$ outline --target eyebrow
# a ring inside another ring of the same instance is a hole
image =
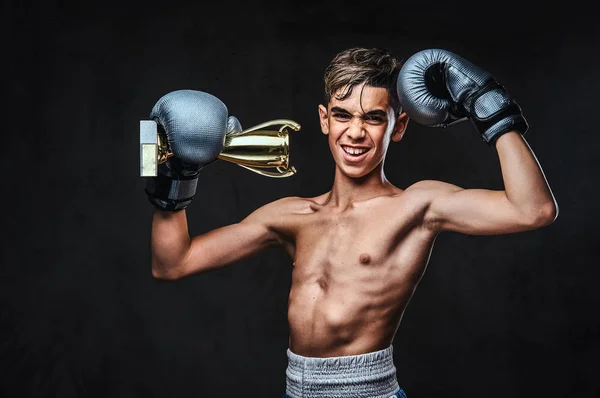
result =
[[[387,113],[380,109],[376,109],[365,113],[364,115],[373,117],[374,116],[387,117]],[[331,108],[331,112],[346,114],[350,115],[351,113],[347,110],[343,108],[336,106],[335,106]]]

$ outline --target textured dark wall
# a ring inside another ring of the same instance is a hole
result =
[[[190,233],[196,234],[240,220],[262,204],[288,195],[311,196],[327,191],[332,185],[333,164],[325,138],[318,129],[317,106],[322,100],[322,72],[334,53],[352,46],[385,47],[404,58],[419,50],[434,47],[449,49],[493,73],[521,105],[531,127],[526,137],[538,157],[560,205],[559,220],[544,229],[512,235],[477,237],[447,233],[438,238],[428,269],[406,313],[394,344],[399,380],[410,397],[520,397],[543,396],[596,397],[600,392],[597,382],[600,326],[598,283],[598,135],[594,126],[597,94],[597,28],[592,13],[573,1],[558,9],[529,8],[524,2],[490,4],[487,12],[475,3],[377,2],[288,5],[266,1],[237,6],[229,2],[137,3],[2,2],[2,83],[4,123],[1,153],[3,219],[0,279],[0,397],[232,397],[245,388],[250,397],[278,397],[284,393],[287,339],[286,309],[292,263],[282,251],[274,250],[225,268],[172,283],[158,282],[151,278],[149,242],[152,208],[145,197],[138,167],[139,120],[146,119],[156,99],[170,91],[186,88],[210,92],[220,98],[246,127],[274,118],[291,118],[304,126],[291,137],[292,161],[299,173],[290,179],[268,179],[221,161],[203,170],[197,196],[188,211]],[[502,188],[496,152],[482,143],[470,123],[439,131],[411,124],[402,143],[391,145],[385,169],[389,179],[401,188],[421,179],[439,179],[469,188]]]

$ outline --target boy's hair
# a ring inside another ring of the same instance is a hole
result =
[[[350,48],[339,53],[334,57],[326,69],[324,74],[325,90],[325,104],[328,104],[333,96],[339,100],[344,100],[350,96],[354,87],[358,84],[366,83],[368,86],[385,88],[388,92],[391,106],[397,116],[402,112],[396,90],[396,84],[399,71],[402,65],[402,61],[398,60],[388,50],[377,48]]]

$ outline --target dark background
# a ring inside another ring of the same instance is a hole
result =
[[[335,53],[353,46],[385,47],[403,59],[422,49],[436,47],[451,50],[494,74],[520,104],[531,126],[527,139],[541,163],[560,206],[559,220],[546,228],[519,234],[481,237],[448,233],[439,236],[427,271],[405,315],[393,346],[399,381],[410,397],[597,397],[600,352],[598,209],[597,59],[598,28],[592,11],[573,1],[556,6],[529,6],[524,2],[483,3],[409,2],[304,3],[297,6],[274,1],[252,2],[242,6],[229,2],[98,3],[2,1],[1,24],[2,47],[3,141],[0,146],[2,178],[0,397],[208,397],[225,396],[278,397],[284,394],[287,339],[286,311],[292,263],[283,250],[274,250],[219,270],[171,283],[151,279],[149,240],[153,208],[146,199],[138,164],[139,123],[163,94],[180,88],[202,90],[218,96],[245,127],[276,118],[294,119],[304,127],[291,137],[292,161],[299,174],[287,179],[269,179],[221,161],[202,171],[198,194],[187,213],[192,236],[237,221],[267,202],[289,195],[313,196],[331,189],[334,166],[325,139],[318,127],[317,106],[322,100],[322,72]],[[403,188],[421,179],[439,179],[469,188],[503,188],[495,149],[486,146],[469,123],[444,129],[428,129],[412,123],[401,143],[391,145],[385,170],[390,181]]]

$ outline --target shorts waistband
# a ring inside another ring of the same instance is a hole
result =
[[[304,357],[287,350],[288,362],[286,373],[286,393],[293,398],[338,398],[350,396],[368,396],[374,398],[388,398],[399,390],[393,358],[393,345],[383,350],[359,355],[326,358]]]

